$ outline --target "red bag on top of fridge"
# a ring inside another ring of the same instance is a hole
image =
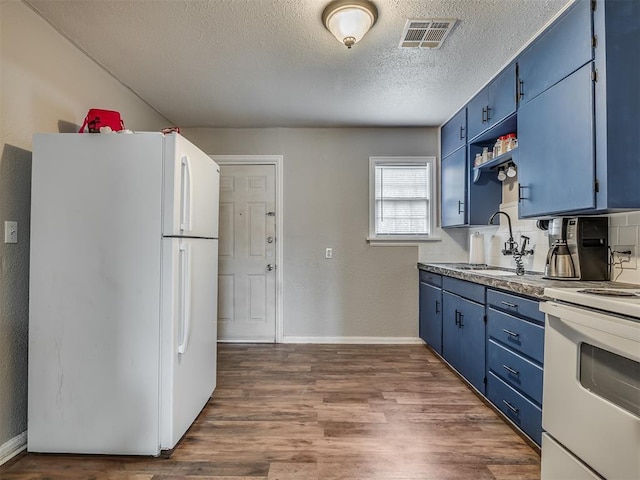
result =
[[[86,116],[83,124],[78,133],[84,133],[86,126],[88,133],[100,133],[100,128],[108,127],[113,131],[119,131],[125,128],[119,112],[101,109],[91,108]]]

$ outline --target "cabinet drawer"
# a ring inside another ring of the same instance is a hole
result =
[[[432,285],[440,287],[442,284],[442,276],[438,274],[433,273],[421,270],[419,272],[419,278],[420,282],[426,283]]]
[[[505,345],[533,359],[541,364],[543,363],[544,341],[544,329],[542,326],[517,318],[510,315],[490,308],[487,317],[487,330],[488,338],[492,338]]]
[[[526,317],[537,320],[544,324],[544,313],[539,310],[539,301],[525,298],[520,296],[488,289],[487,292],[487,304],[497,309],[506,311],[514,315]]]
[[[542,401],[543,370],[539,366],[498,344],[491,339],[487,344],[487,354],[488,368],[504,381],[513,387],[522,392],[540,405]]]
[[[460,296],[484,305],[485,301],[485,286],[449,277],[444,277],[442,280],[442,289]]]
[[[542,424],[542,413],[540,408],[531,402],[496,376],[490,371],[487,378],[487,396],[492,403],[539,445],[541,444]]]

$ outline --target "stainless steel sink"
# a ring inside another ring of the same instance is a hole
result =
[[[487,268],[482,268],[480,269],[465,269],[466,272],[471,273],[481,274],[493,276],[516,276],[516,273],[514,272],[503,270]]]
[[[491,267],[487,265],[473,264],[452,264],[452,268],[459,270],[466,270],[464,271],[473,270],[483,270],[494,269],[494,267]]]

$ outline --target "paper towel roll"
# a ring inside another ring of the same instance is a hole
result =
[[[485,262],[484,240],[484,236],[478,232],[476,232],[470,236],[469,249],[469,263],[474,264],[484,264]]]

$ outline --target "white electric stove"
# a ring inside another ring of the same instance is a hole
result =
[[[546,313],[543,397],[542,480],[561,479],[583,480],[602,479],[640,479],[640,325],[640,285],[636,288],[545,288],[544,295],[554,300],[540,303],[540,310]]]

